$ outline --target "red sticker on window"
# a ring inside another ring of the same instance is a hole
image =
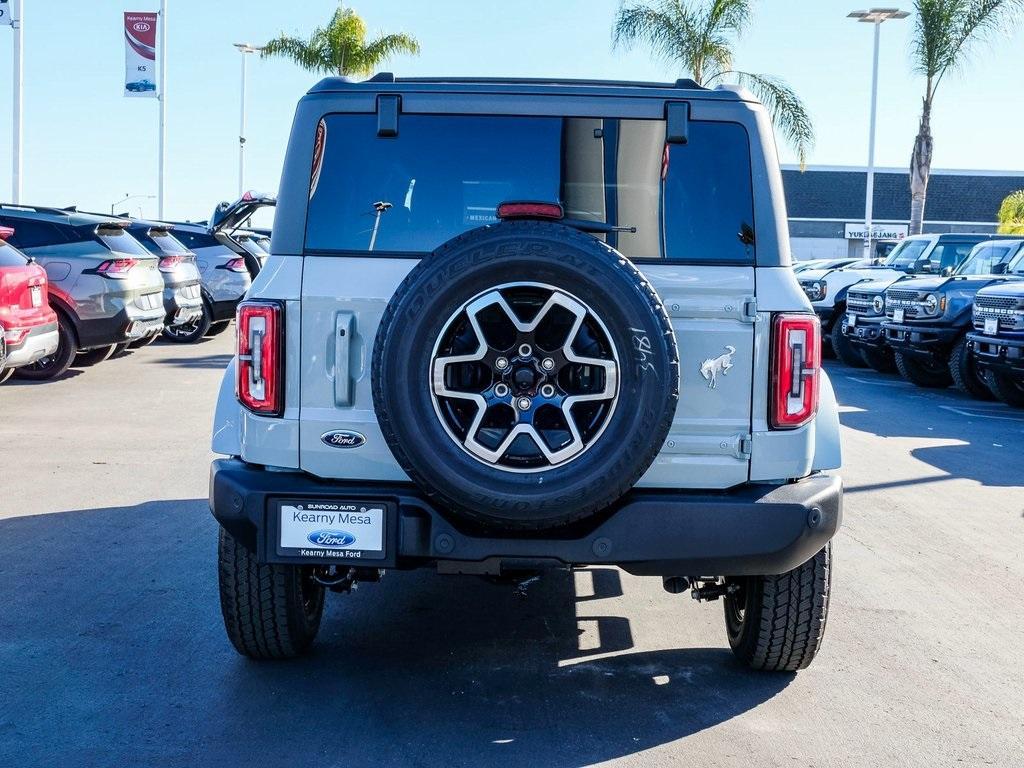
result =
[[[317,126],[314,143],[309,196],[311,200],[317,188],[321,172],[322,164],[325,151],[327,130],[325,120],[321,119]]]

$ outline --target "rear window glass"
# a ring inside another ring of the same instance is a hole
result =
[[[152,253],[159,255],[180,255],[188,253],[188,248],[167,230],[157,230],[148,232],[133,230],[132,235],[145,247]]]
[[[0,217],[0,223],[14,228],[15,232],[9,239],[10,244],[20,248],[33,248],[45,246],[66,244],[73,240],[66,235],[67,228],[47,222],[24,219]]]
[[[3,241],[0,241],[0,267],[23,267],[28,263],[28,259],[12,247]]]
[[[97,237],[111,251],[126,255],[147,257],[152,255],[130,234],[119,228],[110,228],[104,227],[97,230]]]
[[[192,250],[218,246],[223,247],[213,235],[205,232],[191,232],[183,230],[175,230],[174,235],[179,241]]]
[[[311,250],[428,253],[468,229],[496,222],[496,206],[505,201],[558,201],[568,216],[637,230],[597,235],[631,258],[753,262],[753,205],[749,145],[745,129],[736,123],[690,122],[688,145],[665,143],[665,121],[586,118],[402,115],[398,138],[378,138],[376,115],[328,115],[323,164],[308,210],[306,248]]]

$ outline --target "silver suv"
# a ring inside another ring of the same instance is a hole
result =
[[[738,658],[756,669],[793,670],[808,666],[822,642],[830,590],[830,540],[840,525],[842,501],[840,454],[837,402],[820,362],[820,325],[791,268],[781,180],[769,116],[744,89],[675,84],[494,80],[406,80],[382,74],[365,83],[326,78],[299,103],[286,156],[269,258],[239,309],[237,356],[225,374],[215,416],[210,504],[219,525],[220,594],[227,635],[240,653],[262,659],[304,652],[319,630],[326,591],[347,592],[357,581],[377,581],[385,569],[431,568],[441,573],[516,578],[545,569],[614,564],[634,574],[662,577],[666,589],[702,600],[724,599],[727,637]]]
[[[118,344],[147,339],[160,334],[164,325],[165,310],[163,300],[164,282],[158,266],[159,259],[148,251],[127,231],[128,220],[63,209],[4,204],[0,206],[0,224],[16,229],[9,242],[37,261],[47,272],[49,302],[57,312],[60,342],[57,351],[28,366],[17,369],[15,376],[32,379],[50,379],[62,374],[74,362],[77,353],[81,362],[96,362],[110,355]]]

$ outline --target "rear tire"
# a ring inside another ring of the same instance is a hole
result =
[[[215,337],[228,329],[230,325],[230,319],[225,321],[222,321],[211,323],[209,330],[205,334],[207,338]]]
[[[85,367],[92,366],[105,361],[111,357],[117,346],[112,344],[107,346],[88,350],[77,354],[74,363],[75,366],[81,366]]]
[[[726,628],[731,648],[738,659],[753,669],[772,671],[795,671],[809,667],[821,645],[826,625],[831,583],[831,542],[808,561],[782,575],[745,577],[729,581],[739,589],[724,599]]]
[[[995,399],[982,370],[977,365],[967,346],[967,340],[964,336],[954,347],[951,353],[948,365],[951,376],[956,387],[960,390],[979,400],[991,400]]]
[[[842,319],[837,317],[834,321],[830,335],[832,348],[836,356],[840,361],[849,366],[855,368],[865,368],[867,364],[857,349],[843,333],[842,326]]]
[[[189,344],[198,342],[208,333],[211,327],[211,318],[209,310],[204,303],[202,316],[192,322],[182,325],[165,327],[163,331],[164,338],[174,343]]]
[[[14,369],[16,377],[20,379],[41,381],[54,379],[64,374],[74,361],[77,351],[77,341],[70,322],[62,312],[58,312],[58,333],[59,341],[57,350],[51,355],[47,356],[32,364]]]
[[[904,379],[922,388],[941,389],[949,386],[954,382],[947,366],[940,363],[928,363],[895,351],[894,359],[897,370]]]
[[[879,372],[886,373],[892,373],[896,372],[896,367],[892,351],[887,348],[876,348],[861,348],[860,353],[866,364],[871,368]]]
[[[155,333],[155,334],[132,341],[128,343],[129,348],[134,349],[140,349],[148,346],[155,342],[160,337],[161,333]]]
[[[279,659],[296,657],[308,650],[319,630],[325,603],[325,588],[312,580],[310,568],[275,564],[260,564],[252,553],[222,528],[219,532],[218,553],[219,592],[224,623],[230,642],[240,654],[255,659]]]
[[[1024,408],[1024,381],[1017,380],[1013,377],[1001,372],[989,370],[985,372],[986,381],[993,395],[1002,402],[1015,407]]]

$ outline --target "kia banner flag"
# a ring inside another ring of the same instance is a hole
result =
[[[156,54],[158,14],[145,12],[124,12],[124,27],[126,47],[126,70],[124,95],[131,97],[158,97],[156,74]]]

